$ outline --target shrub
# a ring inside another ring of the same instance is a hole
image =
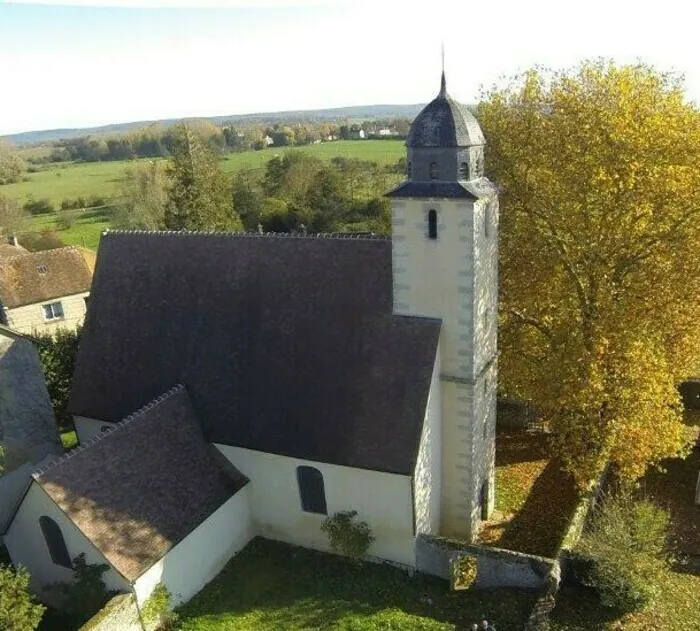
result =
[[[458,554],[451,562],[451,576],[450,585],[452,590],[465,590],[472,586],[475,581],[477,576],[478,564],[477,560],[474,556],[467,554]]]
[[[172,595],[166,586],[161,582],[156,585],[151,595],[144,604],[141,612],[144,622],[149,625],[158,621],[158,628],[163,629],[168,629],[173,627],[177,620],[177,615],[172,610]]]
[[[24,205],[24,209],[33,215],[46,214],[52,213],[55,209],[51,200],[47,198],[35,199],[33,197],[29,197]]]
[[[101,576],[110,569],[108,564],[88,564],[85,559],[85,554],[81,553],[73,559],[73,581],[69,583],[56,583],[46,586],[47,590],[56,593],[61,603],[60,611],[67,617],[76,628],[83,624],[98,612],[117,593],[108,590]]]
[[[29,578],[28,572],[22,568],[15,572],[12,568],[0,565],[0,628],[4,631],[33,631],[40,624],[45,608],[41,605],[36,603],[28,592]]]
[[[39,233],[35,232],[27,233],[23,233],[20,237],[20,244],[28,250],[33,252],[57,248],[65,246],[63,242],[54,231],[49,230],[45,230]]]
[[[327,517],[320,528],[328,537],[332,549],[336,552],[357,560],[364,556],[374,540],[371,529],[367,523],[363,521],[356,522],[357,510],[336,512],[333,516]]]
[[[594,516],[590,530],[584,534],[573,556],[574,573],[580,582],[596,590],[604,606],[627,612],[644,608],[658,592],[660,581],[668,568],[669,560],[664,552],[669,522],[669,514],[648,500],[637,500],[625,493],[605,500]]]
[[[78,217],[78,212],[74,210],[68,210],[62,212],[56,219],[56,225],[59,229],[63,230],[67,230],[71,228],[76,224]]]

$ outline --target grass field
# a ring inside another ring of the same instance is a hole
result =
[[[67,229],[58,228],[57,221],[61,213],[55,213],[33,217],[30,222],[29,231],[40,232],[46,230],[55,231],[59,238],[67,245],[79,245],[93,250],[97,249],[101,233],[110,227],[110,208],[94,208],[80,213],[74,225]]]
[[[49,165],[39,172],[27,174],[29,181],[0,186],[0,193],[24,202],[30,195],[37,199],[48,198],[58,206],[63,199],[74,199],[80,196],[93,196],[110,197],[116,192],[125,170],[133,161],[116,161],[97,163],[63,163]],[[254,151],[227,155],[221,162],[222,168],[226,173],[232,173],[242,168],[262,168],[267,161],[277,155],[282,155],[290,150],[299,150],[326,160],[339,156],[374,161],[380,164],[392,164],[405,155],[405,148],[402,140],[359,140],[357,141],[339,141],[302,147],[269,148],[261,151]]]
[[[447,631],[467,628],[484,617],[494,622],[499,631],[521,629],[533,604],[535,594],[509,589],[450,592],[447,582],[418,575],[412,578],[402,571],[389,566],[370,564],[355,565],[343,558],[257,538],[226,566],[219,576],[180,610],[181,622],[177,628],[183,631],[244,630],[253,631],[295,631],[319,629],[353,631],[388,630]]]

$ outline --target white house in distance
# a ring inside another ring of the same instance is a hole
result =
[[[28,252],[20,247],[16,255],[8,255],[6,249],[0,259],[0,323],[27,334],[48,332],[53,333],[59,328],[73,329],[82,322],[85,316],[95,262],[95,253],[82,247],[71,246],[36,252]]]
[[[373,530],[372,556],[411,568],[416,566],[415,539],[421,532],[471,539],[493,505],[496,390],[497,198],[493,187],[483,176],[483,135],[474,117],[447,95],[443,76],[441,92],[414,121],[408,141],[408,179],[391,193],[393,238],[156,232],[108,232],[103,238],[73,382],[71,405],[82,447],[36,474],[8,529],[6,542],[13,561],[29,568],[35,589],[69,575],[71,559],[80,552],[110,565],[109,586],[133,592],[141,604],[161,580],[180,601],[190,598],[254,535],[326,551],[330,546],[320,527],[327,514],[353,509]]]

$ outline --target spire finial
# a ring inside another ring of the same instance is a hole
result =
[[[441,82],[441,86],[439,96],[444,98],[446,95],[446,80],[445,76],[444,57],[444,40],[441,43],[441,57],[442,67]]]

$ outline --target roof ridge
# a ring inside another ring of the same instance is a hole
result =
[[[150,230],[128,230],[118,229],[114,230],[110,229],[102,232],[102,237],[113,234],[120,235],[138,234],[147,235],[170,236],[223,236],[233,238],[261,238],[334,239],[365,240],[390,240],[389,236],[381,234],[351,233],[315,233],[307,234],[299,232],[268,232],[264,233],[250,232],[198,231]]]
[[[80,246],[74,245],[61,246],[61,247],[35,251],[30,251],[26,250],[23,252],[4,257],[3,261],[6,262],[27,258],[36,255],[42,255],[49,254],[53,255],[58,252],[64,252],[67,250],[78,251]]]
[[[31,474],[33,479],[38,481],[39,477],[51,470],[65,463],[73,457],[103,440],[121,428],[131,424],[149,411],[185,388],[185,384],[179,383],[121,420],[115,423],[111,423],[107,430],[98,434],[69,452],[55,459],[43,467],[38,468]]]

